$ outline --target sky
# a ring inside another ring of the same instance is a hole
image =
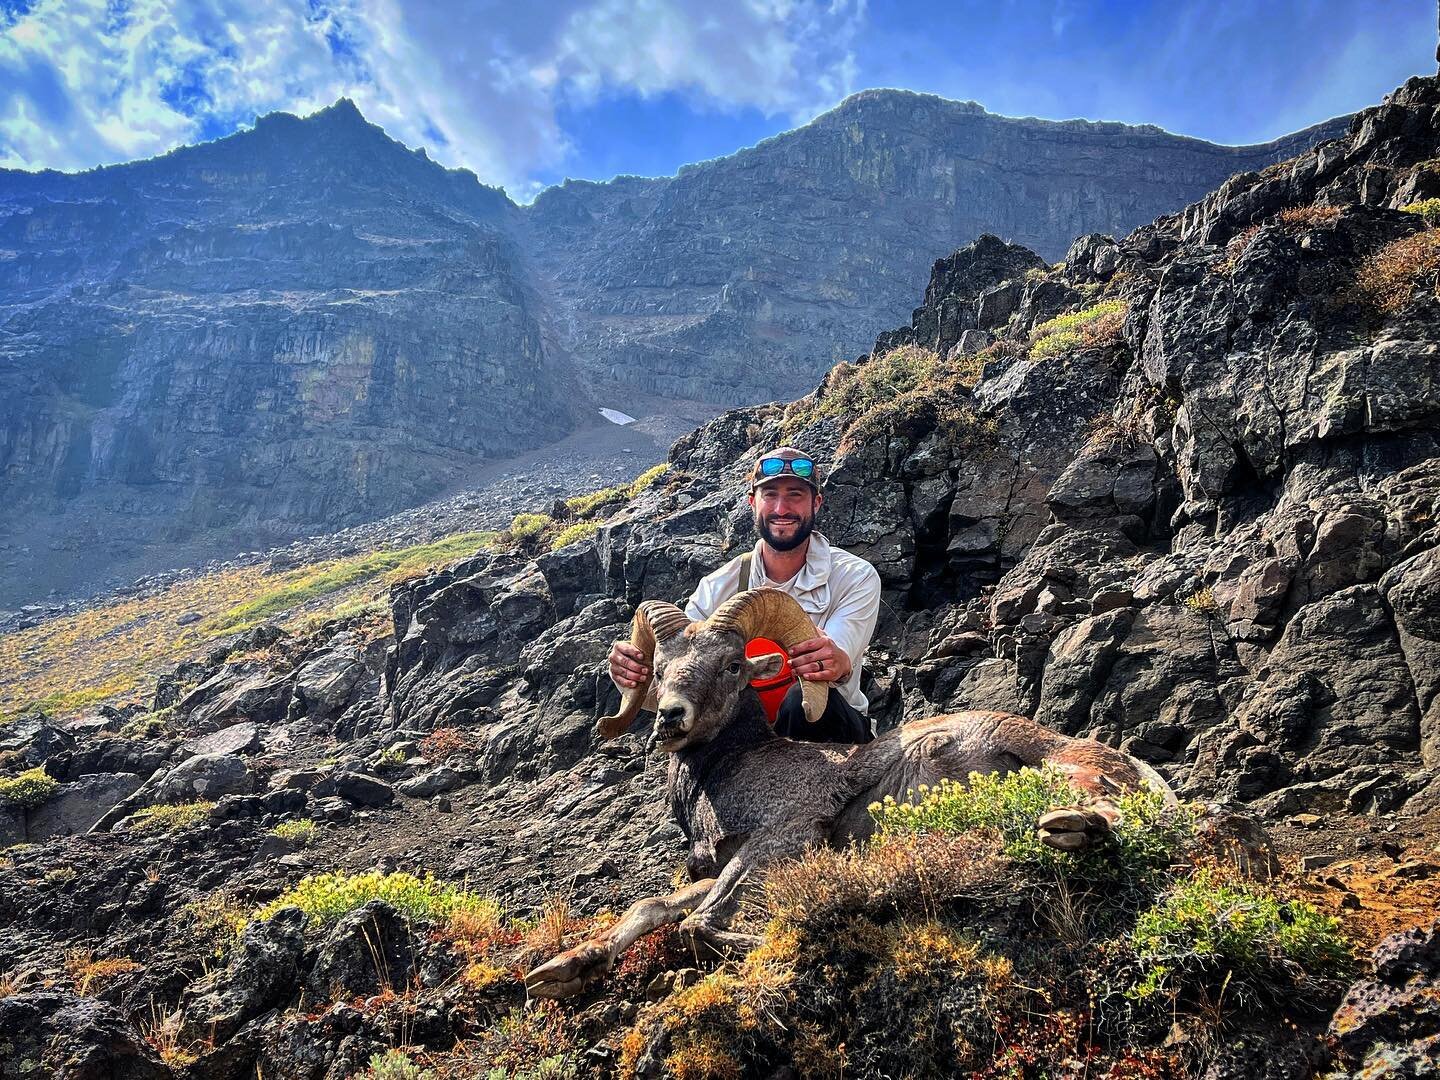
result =
[[[0,167],[75,170],[140,158],[235,132],[275,109],[308,114],[346,95],[392,136],[449,166],[463,166],[522,201],[567,177],[602,180],[621,173],[669,176],[683,164],[723,155],[804,123],[857,90],[888,85],[975,101],[1000,114],[1153,123],[1175,132],[1231,144],[1261,141],[1376,102],[1410,75],[1435,73],[1436,0],[930,0],[472,0],[0,0]]]

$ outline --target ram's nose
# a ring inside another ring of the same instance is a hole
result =
[[[657,743],[664,743],[683,738],[690,730],[692,709],[689,703],[675,697],[663,697],[657,703],[657,715],[654,728],[654,738]]]

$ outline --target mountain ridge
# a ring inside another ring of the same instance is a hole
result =
[[[162,569],[166,542],[213,534],[217,556],[374,519],[424,499],[485,463],[560,438],[610,400],[663,411],[668,400],[737,404],[800,393],[834,360],[857,354],[913,305],[937,254],[991,231],[1057,258],[1077,232],[1120,232],[1197,197],[1242,165],[1266,165],[1280,150],[1206,149],[1206,144],[1102,125],[1003,120],[941,98],[887,92],[864,94],[806,126],[667,178],[564,184],[519,207],[502,191],[394,141],[346,99],[306,118],[270,113],[249,130],[152,159],[73,175],[0,173],[0,487],[14,509],[0,541],[0,606],[97,583],[110,563]]]

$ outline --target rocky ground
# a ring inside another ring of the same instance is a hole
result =
[[[829,464],[823,530],[876,565],[887,591],[866,682],[881,727],[954,708],[1005,708],[1119,746],[1152,764],[1185,797],[1227,804],[1267,829],[1295,893],[1337,917],[1372,959],[1351,985],[1228,1011],[1220,997],[1176,1002],[1172,1021],[1121,1047],[1097,1030],[1080,1041],[1105,1057],[1109,1076],[1432,1076],[1440,1021],[1440,773],[1440,297],[1440,231],[1412,205],[1440,196],[1440,83],[1418,78],[1354,121],[1348,135],[1262,173],[1239,174],[1206,200],[1121,238],[1082,236],[1060,270],[989,237],[941,262],[911,326],[886,334],[866,362],[839,367],[805,400],[727,412],[672,445],[669,474],[609,517],[593,538],[552,551],[486,553],[394,588],[388,617],[330,623],[302,636],[262,627],[158,678],[152,698],[74,718],[21,718],[0,732],[12,802],[0,888],[0,1075],[349,1077],[385,1047],[404,1044],[439,1070],[446,1054],[503,1076],[529,1076],[557,1045],[589,1074],[681,1075],[662,1049],[701,965],[653,943],[614,986],[559,1009],[521,1010],[513,969],[482,978],[446,943],[384,902],[308,934],[293,909],[251,920],[243,936],[206,934],[230,912],[252,913],[313,872],[427,870],[541,919],[491,934],[515,947],[548,924],[552,949],[582,916],[667,886],[682,854],[663,807],[661,766],[634,735],[597,747],[591,726],[615,700],[601,662],[640,598],[682,598],[702,574],[751,541],[742,477],[757,448],[795,441]],[[999,937],[1018,955],[1037,947],[1038,924],[996,899],[1009,914]],[[690,1058],[685,1075],[728,1075]]]

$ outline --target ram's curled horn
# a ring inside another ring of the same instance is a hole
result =
[[[810,617],[793,597],[777,589],[761,588],[737,594],[720,606],[705,623],[708,628],[736,631],[746,642],[759,636],[777,642],[789,652],[799,643],[819,636],[819,632]],[[828,683],[801,680],[803,708],[807,721],[813,723],[819,720],[825,708],[830,687]]]
[[[600,738],[608,740],[616,738],[627,731],[644,703],[653,682],[654,658],[657,641],[664,641],[683,631],[689,624],[689,620],[681,609],[667,601],[651,600],[640,604],[633,617],[632,624],[631,644],[642,652],[651,671],[651,677],[636,687],[622,690],[620,708],[616,714],[599,718],[595,730]]]

